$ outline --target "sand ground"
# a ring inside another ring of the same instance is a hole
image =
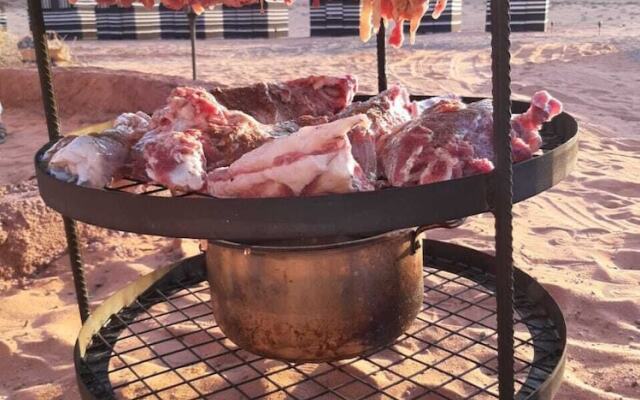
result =
[[[554,32],[513,34],[513,96],[526,98],[541,88],[549,89],[580,122],[580,157],[576,171],[555,189],[515,206],[515,263],[543,283],[561,305],[568,323],[569,359],[558,399],[640,399],[640,156],[640,2],[628,0],[553,1],[551,16]],[[77,399],[71,354],[79,324],[67,258],[63,255],[36,275],[5,283],[0,302],[0,398],[33,399]],[[231,86],[263,80],[287,79],[315,73],[334,74],[349,72],[359,76],[363,93],[375,90],[375,50],[372,43],[363,45],[353,38],[319,39],[292,38],[278,41],[208,41],[198,43],[200,80]],[[484,0],[465,0],[464,32],[420,37],[416,46],[389,51],[389,80],[407,85],[415,93],[437,94],[445,92],[481,96],[490,94],[490,37],[482,31]],[[136,277],[196,249],[191,242],[185,250],[176,249],[168,239],[109,232],[83,244],[93,305]],[[146,42],[75,42],[71,47],[81,66],[129,70],[184,77],[190,74],[188,41],[150,41]],[[21,105],[7,108],[4,117],[11,133],[6,144],[0,145],[0,185],[15,183],[33,176],[32,155],[46,139],[40,103],[20,101],[21,92],[15,91],[15,99],[0,98],[0,102]],[[432,233],[435,237],[451,239],[479,249],[492,249],[493,218],[482,214],[455,231]],[[106,116],[88,107],[84,110],[76,104],[71,113],[63,111],[63,129],[68,130]],[[24,8],[16,1],[9,3],[9,24],[14,33],[23,33],[26,28]],[[23,85],[33,91],[36,80],[26,80]],[[603,32],[598,36],[597,21],[603,21]],[[96,90],[95,97],[106,95]]]

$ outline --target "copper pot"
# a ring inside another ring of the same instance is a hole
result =
[[[410,325],[420,310],[423,296],[423,277],[421,252],[417,251],[417,230],[405,229],[362,239],[310,245],[261,243],[253,244],[242,244],[223,241],[209,241],[206,258],[214,313],[217,322],[227,337],[244,349],[269,358],[299,362],[318,362],[350,358],[390,343]]]

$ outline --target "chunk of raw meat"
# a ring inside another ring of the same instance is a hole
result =
[[[154,113],[152,120],[152,127],[157,131],[183,131],[187,129],[198,129],[203,133],[200,137],[204,149],[208,170],[229,165],[241,156],[267,142],[275,137],[285,136],[297,131],[302,126],[315,125],[327,122],[327,116],[300,115],[294,119],[268,124],[261,123],[250,115],[238,110],[230,110],[219,102],[216,97],[202,88],[179,87],[174,90],[168,99],[168,105]],[[304,102],[292,107],[296,107],[301,111],[309,111],[308,106],[305,110]],[[280,107],[284,107],[286,103],[279,102]],[[245,98],[252,98],[247,92]],[[300,96],[304,91],[297,91]],[[351,93],[347,101],[351,101]],[[316,96],[322,91],[316,91]],[[138,180],[140,176],[133,175]],[[289,82],[289,86],[295,86]],[[342,102],[347,100],[343,97]]]
[[[407,89],[398,85],[393,85],[388,89],[365,101],[353,103],[343,111],[331,118],[335,120],[359,114],[366,114],[371,121],[371,129],[373,132],[376,140],[380,137],[389,133],[396,127],[410,120],[417,115],[417,111],[415,104],[411,102]]]
[[[205,182],[206,171],[205,170],[206,162],[201,138],[203,133],[194,129],[190,129],[183,132],[169,131],[156,132],[150,131],[132,148],[129,162],[130,172],[132,176],[163,185],[173,191],[196,191],[202,189]]]
[[[114,121],[113,128],[107,131],[118,134],[124,137],[129,142],[132,144],[139,140],[144,134],[150,130],[151,118],[152,117],[141,111],[134,113],[124,113],[118,116]]]
[[[389,89],[378,94],[365,101],[353,103],[346,109],[332,118],[334,120],[364,113],[371,121],[371,128],[365,129],[359,128],[348,134],[352,145],[352,152],[356,160],[361,166],[366,176],[374,178],[379,174],[377,155],[377,143],[380,138],[391,133],[394,128],[412,119],[416,114],[416,105],[410,101],[409,94],[405,88],[398,85],[393,85]]]
[[[414,45],[417,30],[421,21],[429,6],[429,0],[361,0],[360,27],[360,39],[365,42],[370,39],[372,32],[377,33],[382,19],[386,25],[389,20],[393,20],[394,24],[389,37],[389,43],[395,47],[400,47],[404,41],[403,26],[405,20],[410,21],[410,43]],[[433,19],[438,19],[446,7],[447,0],[437,0],[432,15]]]
[[[349,74],[342,77],[320,76],[314,76],[278,83],[268,83],[262,82],[246,87],[223,89],[213,89],[212,93],[219,102],[228,108],[245,112],[263,124],[274,124],[299,118],[306,115],[315,117],[332,115],[341,111],[351,103],[357,89],[357,79]]]
[[[69,136],[62,139],[46,152],[42,160],[47,163],[48,172],[58,179],[84,186],[96,188],[102,188],[110,182],[114,174],[124,163],[131,145],[121,135],[110,133],[103,133],[80,136]]]
[[[122,168],[130,148],[149,129],[150,117],[142,112],[122,114],[115,119],[113,127],[102,132],[83,136],[66,136],[61,139],[45,153],[42,160],[47,164],[49,172],[58,179],[86,186],[97,188],[103,187],[111,181],[115,172]]]
[[[214,96],[204,89],[197,87],[177,87],[171,93],[167,100],[167,105],[155,112],[152,117],[152,128],[155,130],[178,131],[184,131],[188,129],[206,129],[212,121],[217,122],[225,119],[224,113],[227,109],[219,103]]]
[[[421,114],[428,109],[443,101],[448,101],[452,100],[461,102],[462,100],[460,97],[454,94],[445,94],[447,95],[433,97],[423,100],[414,102],[416,110],[417,115]]]
[[[513,116],[511,123],[512,131],[512,151],[514,163],[520,161],[530,158],[532,154],[539,150],[542,143],[541,137],[539,133],[543,123],[549,121],[554,117],[562,112],[563,105],[557,99],[553,98],[547,91],[538,91],[532,98],[530,107],[525,113]]]
[[[334,193],[343,193],[373,190],[373,186],[366,178],[351,153],[351,148],[347,134],[356,127],[368,128],[371,121],[364,115],[358,115],[321,125],[304,127],[294,134],[273,140],[246,154],[229,167],[216,169],[207,175],[207,189],[210,194],[217,197],[264,197],[307,196]]]
[[[383,174],[392,186],[396,187],[430,183],[447,180],[477,173],[487,172],[493,169],[493,164],[487,159],[475,157],[473,145],[454,129],[430,128],[432,121],[425,114],[401,127],[394,133],[384,138],[380,146],[379,158]]]
[[[450,99],[444,98],[431,105],[416,119],[400,127],[392,134],[384,137],[378,142],[379,161],[384,174],[393,186],[404,186],[428,183],[488,172],[493,169],[494,154],[493,145],[493,113],[492,102],[488,99],[473,103],[467,106],[458,99]],[[526,113],[513,116],[511,136],[514,163],[530,158],[539,149],[541,142],[539,131],[543,123],[548,121],[563,110],[561,104],[546,92],[538,92],[533,97],[531,106]]]
[[[152,126],[156,132],[179,132],[195,128],[203,133],[197,137],[202,143],[207,162],[207,168],[211,169],[223,166],[227,166],[245,153],[261,145],[275,136],[287,133],[294,128],[290,126],[274,126],[262,124],[249,115],[237,110],[230,110],[220,104],[214,96],[202,88],[179,87],[174,90],[169,97],[167,106],[155,112],[152,118]]]

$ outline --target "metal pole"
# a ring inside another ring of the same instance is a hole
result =
[[[377,60],[378,82],[378,91],[381,92],[387,89],[386,62],[386,54],[385,31],[385,27],[383,22],[381,21],[379,29],[377,36]]]
[[[514,396],[514,361],[513,346],[514,342],[513,303],[513,257],[512,214],[512,166],[510,132],[511,107],[510,48],[510,0],[491,0],[492,64],[492,77],[493,113],[494,125],[493,129],[496,166],[493,176],[494,192],[493,212],[495,217],[496,253],[496,278],[498,337],[498,362],[499,393],[501,400],[512,400]]]
[[[41,0],[28,0],[31,29],[34,41],[36,59],[42,92],[42,96],[48,131],[49,141],[56,141],[60,136],[60,128],[52,81],[51,63],[48,50]],[[64,224],[75,287],[81,321],[85,322],[89,315],[89,303],[84,270],[79,250],[75,222],[69,218],[63,216]]]
[[[189,26],[191,46],[192,71],[192,79],[195,80],[197,79],[196,60],[196,20],[197,16],[192,9],[189,9],[188,14]]]

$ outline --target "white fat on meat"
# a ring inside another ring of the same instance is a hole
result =
[[[246,154],[228,167],[215,169],[207,176],[207,189],[211,195],[224,198],[241,197],[265,197],[306,196],[333,193],[345,193],[359,191],[373,190],[373,186],[365,177],[360,167],[351,154],[351,147],[347,134],[356,127],[369,128],[371,121],[364,115],[357,115],[321,125],[304,127],[292,135],[273,140]]]
[[[204,88],[182,87],[177,87],[171,93],[167,101],[167,106],[154,112],[152,119],[152,128],[157,130],[172,131],[184,131],[188,129],[206,129],[211,121],[225,120],[224,113],[225,107],[219,104],[215,97]]]
[[[134,146],[133,151],[140,154],[144,170],[149,179],[168,188],[173,191],[196,191],[202,189],[205,182],[205,160],[201,138],[202,133],[197,130],[188,130],[184,132],[158,132],[150,131]]]
[[[122,166],[129,150],[128,144],[119,137],[108,134],[96,134],[62,139],[59,146],[54,146],[44,158],[48,161],[48,172],[58,179],[84,186],[96,188],[102,188],[110,182],[116,170]]]
[[[113,127],[111,130],[121,135],[131,142],[134,142],[140,139],[144,134],[150,130],[151,117],[147,114],[141,111],[134,113],[124,113],[118,116],[114,121]]]

